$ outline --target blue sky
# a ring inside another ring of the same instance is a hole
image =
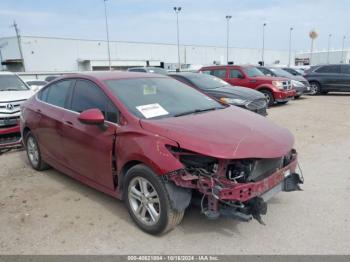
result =
[[[180,5],[183,9],[180,14],[180,43],[187,44],[220,45],[226,46],[226,26],[225,15],[232,14],[230,34],[230,46],[260,48],[262,40],[262,23],[267,22],[265,48],[276,49],[288,49],[289,29],[293,25],[293,49],[299,51],[311,48],[308,33],[311,29],[316,29],[319,34],[316,44],[316,49],[327,49],[328,35],[332,32],[331,48],[341,48],[343,35],[347,35],[346,47],[350,47],[350,0],[291,0],[287,1],[277,0],[186,0],[179,1],[173,0],[107,0],[110,34],[111,40],[176,43],[176,22],[173,7]],[[104,14],[103,0],[0,0],[0,37],[14,35],[14,30],[9,26],[15,18],[23,35],[50,36],[97,39],[105,39]]]

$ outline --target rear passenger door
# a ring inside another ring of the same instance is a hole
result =
[[[61,80],[50,85],[38,93],[37,97],[40,102],[35,110],[36,117],[38,124],[33,132],[39,143],[40,149],[43,155],[61,163],[64,161],[64,155],[62,145],[62,135],[63,117],[67,103],[67,99],[74,83],[74,80]]]
[[[113,189],[113,172],[112,168],[113,144],[118,123],[119,113],[116,107],[97,84],[89,80],[81,79],[77,79],[72,92],[68,110],[64,113],[63,120],[63,147],[68,167],[76,173],[109,189]],[[79,114],[84,111],[93,108],[97,108],[104,114],[106,122],[105,129],[99,126],[83,124],[78,119]]]

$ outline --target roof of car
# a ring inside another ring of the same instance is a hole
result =
[[[6,71],[2,71],[1,70],[0,75],[14,75],[14,73]]]
[[[116,71],[92,71],[88,72],[65,75],[65,77],[91,77],[101,81],[108,80],[126,79],[141,78],[147,78],[162,77],[166,77],[166,76],[158,74],[150,74],[139,72]]]
[[[183,77],[188,76],[198,75],[201,73],[189,72],[172,72],[174,73],[170,73],[167,75],[174,76],[179,75],[181,76],[185,76]]]

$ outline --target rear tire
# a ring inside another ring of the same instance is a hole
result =
[[[282,104],[280,105],[285,104],[286,104],[290,101],[285,101],[281,102],[278,102],[278,104]]]
[[[131,168],[126,174],[123,186],[125,204],[133,221],[137,224],[140,229],[150,234],[160,234],[171,230],[179,224],[183,220],[184,211],[180,212],[172,208],[168,193],[164,184],[160,177],[155,174],[152,170],[143,164],[139,164]]]
[[[260,90],[259,91],[264,94],[265,98],[266,98],[267,104],[269,107],[273,105],[274,105],[275,100],[274,99],[272,92],[268,90],[264,89]]]
[[[45,170],[49,168],[49,165],[45,162],[42,159],[41,153],[36,139],[32,133],[28,132],[25,139],[25,146],[27,155],[29,162],[34,169],[40,171],[41,171]]]
[[[293,98],[298,99],[301,97],[301,96],[302,95],[298,95]]]

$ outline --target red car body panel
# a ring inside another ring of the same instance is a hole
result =
[[[287,154],[293,146],[294,140],[290,132],[286,129],[277,126],[269,120],[267,120],[263,117],[257,117],[243,109],[235,107],[230,107],[223,110],[209,112],[205,114],[194,115],[190,115],[179,118],[167,118],[156,121],[141,120],[141,126],[146,129],[178,142],[181,148],[185,148],[194,152],[219,158],[224,159],[265,158],[273,158]]]
[[[255,90],[268,89],[272,92],[273,95],[276,100],[287,100],[293,98],[296,94],[296,90],[281,90],[276,87],[272,84],[272,81],[285,81],[289,79],[283,78],[265,76],[251,77],[245,73],[242,66],[226,65],[228,66],[210,66],[201,68],[199,71],[203,71],[217,69],[226,69],[226,76],[222,79],[229,83],[233,86],[240,86],[255,89]],[[238,70],[245,78],[230,78],[230,70],[232,69]]]
[[[231,107],[224,109],[200,114],[154,120],[141,120],[128,111],[121,101],[106,86],[103,80],[114,79],[156,77],[165,77],[140,73],[104,72],[68,76],[54,80],[52,84],[63,79],[76,78],[92,80],[104,92],[120,111],[120,120],[118,124],[105,121],[105,127],[83,124],[78,120],[79,114],[75,112],[48,104],[39,100],[36,95],[22,104],[21,132],[24,137],[29,129],[37,139],[43,160],[60,171],[86,184],[115,197],[122,198],[122,183],[125,169],[130,165],[137,163],[142,163],[148,166],[158,175],[168,175],[184,169],[184,165],[178,160],[167,146],[178,147],[208,156],[217,158],[222,162],[231,159],[254,158],[269,158],[282,157],[292,150],[294,139],[290,132],[277,126],[265,118],[258,115],[236,107]],[[182,176],[173,180],[184,186],[186,183]],[[270,181],[264,189],[268,189],[276,184]],[[291,168],[291,172],[295,172],[295,163]],[[261,190],[256,188],[257,195]]]

